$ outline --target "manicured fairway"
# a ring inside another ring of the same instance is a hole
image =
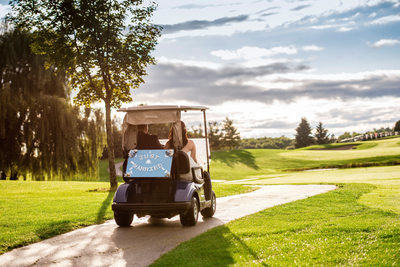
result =
[[[362,196],[359,201],[368,206],[398,213],[400,214],[400,166],[390,166],[388,167],[377,167],[361,168],[345,169],[318,171],[306,171],[294,173],[281,174],[278,178],[272,175],[265,176],[261,176],[260,179],[249,181],[243,181],[243,183],[250,184],[307,184],[330,183],[366,183],[374,185],[374,189],[370,192]]]
[[[103,182],[42,182],[20,181],[0,181],[0,254],[5,252],[13,248],[18,247],[39,241],[80,227],[92,224],[100,223],[108,219],[113,218],[111,207],[112,198],[114,193],[106,191],[110,184]],[[254,190],[256,188],[240,185],[234,185],[214,184],[213,188],[218,197],[242,193]]]
[[[359,149],[341,150],[300,150],[296,150],[288,152],[281,153],[281,156],[289,158],[298,159],[304,159],[318,161],[345,160],[367,158],[382,156],[395,156],[400,154],[400,146],[399,144],[400,138],[394,138],[392,139],[388,139],[373,141],[359,142],[360,147],[355,147]]]
[[[181,244],[173,251],[162,256],[153,266],[298,266],[335,266],[339,265],[386,266],[398,266],[400,262],[400,221],[399,214],[384,211],[368,207],[357,202],[361,196],[370,192],[374,186],[365,184],[347,184],[338,190],[306,199],[271,208],[211,230],[187,242]]]
[[[336,184],[340,186],[338,190],[306,199],[275,207],[253,215],[245,217],[212,230],[180,245],[174,250],[161,257],[153,266],[297,266],[325,266],[348,265],[377,266],[400,266],[400,166],[394,166],[289,172],[284,171],[284,166],[293,169],[302,167],[309,168],[330,166],[341,167],[345,164],[383,163],[388,160],[392,164],[400,159],[399,138],[384,141],[373,145],[368,144],[356,151],[342,151],[300,150],[285,152],[274,150],[250,150],[234,151],[230,156],[231,162],[222,158],[214,161],[219,176],[225,174],[225,180],[232,180],[249,178],[254,180],[235,181],[235,183],[252,184],[318,184],[323,183]],[[224,172],[222,167],[230,165],[231,169]],[[191,255],[191,260],[187,261],[187,255]],[[226,151],[216,155],[221,157]],[[348,158],[340,161],[340,157]]]
[[[290,151],[271,149],[252,149],[214,152],[212,155],[211,168],[211,174],[214,179],[228,180],[247,179],[262,175],[274,175],[287,173],[291,171],[320,168],[331,168],[338,167],[342,168],[372,166],[380,166],[400,164],[400,137],[377,141],[358,142],[358,149],[346,150],[342,151],[338,150],[311,150],[303,149]]]
[[[346,167],[380,165],[392,165],[400,163],[400,137],[376,142],[360,142],[357,150],[340,151],[302,150],[291,151],[273,150],[241,150],[213,153],[211,175],[212,179],[233,180],[240,183],[253,184],[317,183],[343,184],[343,189],[270,209],[220,227],[183,244],[173,251],[165,255],[157,264],[162,265],[206,266],[249,265],[399,265],[400,245],[400,166],[377,167],[316,171],[289,172],[289,170],[334,167]],[[50,182],[0,181],[0,253],[87,225],[101,222],[112,217],[111,205],[113,193],[108,192],[109,182]],[[218,197],[245,192],[253,189],[240,184],[214,183],[214,190]],[[106,180],[107,172],[106,162],[102,161],[100,167],[100,180]],[[245,178],[254,180],[238,181]],[[188,254],[191,260],[187,261]]]

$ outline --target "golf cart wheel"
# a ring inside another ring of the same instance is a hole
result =
[[[180,214],[180,220],[182,225],[185,226],[193,226],[197,223],[199,211],[199,204],[196,197],[193,196],[192,199],[192,204],[190,208],[186,213]]]
[[[115,221],[119,226],[124,227],[130,226],[133,220],[134,213],[122,212],[118,212],[114,211],[114,217]]]
[[[207,218],[211,218],[214,214],[216,210],[216,196],[214,192],[212,190],[211,199],[211,206],[202,210],[201,213],[203,217]]]

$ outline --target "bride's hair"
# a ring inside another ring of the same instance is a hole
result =
[[[187,131],[185,123],[182,120],[181,122],[182,133],[183,143],[183,147],[185,147],[187,145],[188,141]],[[173,135],[173,126],[171,126],[168,138],[168,141],[166,145],[166,148],[174,148]]]

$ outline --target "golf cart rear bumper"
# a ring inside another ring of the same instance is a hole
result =
[[[115,203],[115,201],[112,205],[112,210],[114,211],[140,213],[164,212],[182,213],[187,211],[190,208],[191,202],[164,203]]]

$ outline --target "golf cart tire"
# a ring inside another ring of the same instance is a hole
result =
[[[121,227],[126,227],[130,226],[133,220],[134,213],[124,212],[118,212],[114,211],[114,217],[116,224],[120,226]]]
[[[192,204],[190,208],[186,213],[180,214],[180,220],[182,225],[185,226],[192,226],[196,225],[198,219],[199,211],[199,203],[196,197],[194,195],[192,198]]]
[[[215,191],[212,191],[211,198],[211,206],[202,210],[201,213],[202,216],[206,218],[210,218],[215,214],[216,208],[216,196],[214,192]]]

